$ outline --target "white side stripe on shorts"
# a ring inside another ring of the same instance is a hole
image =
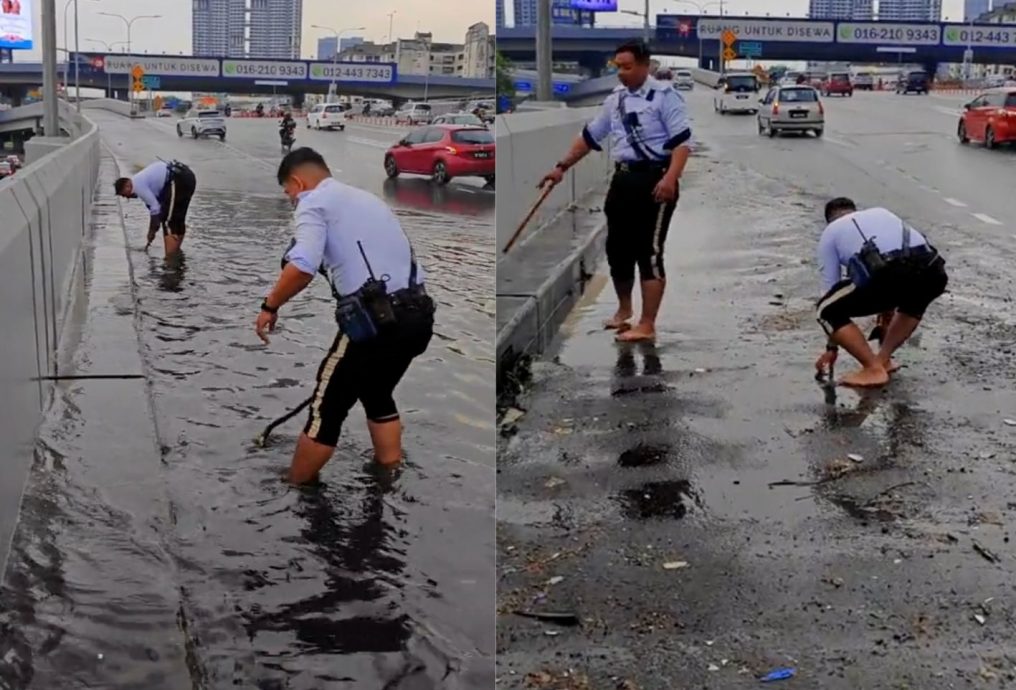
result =
[[[853,293],[856,288],[853,282],[849,282],[839,289],[823,298],[819,303],[817,307],[817,317],[819,322],[827,334],[831,335],[832,330],[831,325],[824,321],[821,317],[823,311],[829,306]]]
[[[349,339],[343,334],[340,338],[332,353],[328,356],[322,369],[310,408],[311,412],[311,423],[308,433],[309,438],[315,439],[320,431],[322,420],[320,408],[326,390],[331,377],[346,351]]]
[[[659,240],[667,203],[660,203],[657,217],[654,229],[652,248],[652,253],[650,259],[650,265],[653,279],[657,279],[661,276],[657,276],[656,264],[660,251]]]
[[[167,222],[172,216],[173,211],[175,206],[176,192],[176,185],[175,180],[170,182],[171,189],[170,190],[170,199],[168,209],[165,216]]]

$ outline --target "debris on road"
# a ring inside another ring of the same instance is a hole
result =
[[[1016,426],[1016,420],[1007,418],[1003,420],[1005,425],[1012,426]]]
[[[525,678],[525,687],[552,690],[592,690],[588,677],[584,674],[569,670],[561,672],[538,671],[527,674]]]
[[[555,576],[550,578],[547,582],[548,585],[556,585],[564,580],[564,576]]]
[[[858,454],[848,454],[847,458],[856,463],[861,463],[863,460],[863,456],[862,456]]]
[[[988,561],[994,563],[999,563],[1000,561],[999,557],[991,551],[976,541],[973,541],[972,545],[975,551]]]
[[[685,561],[672,561],[663,563],[663,568],[666,570],[677,570],[685,568],[689,566],[689,563]]]
[[[576,614],[568,612],[538,612],[523,610],[517,610],[513,613],[520,616],[565,626],[575,626],[580,625],[580,618]]]
[[[842,587],[844,584],[844,579],[837,577],[827,576],[823,578],[822,577],[822,581],[835,587],[838,588]]]
[[[544,484],[545,488],[552,489],[562,485],[566,483],[563,479],[556,477],[552,477]]]
[[[795,676],[796,672],[795,668],[786,667],[775,669],[759,679],[762,682],[772,682],[789,679]]]
[[[501,426],[508,426],[512,425],[524,416],[524,411],[513,407],[506,410],[502,419]]]

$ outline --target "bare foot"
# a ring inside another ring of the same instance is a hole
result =
[[[608,330],[627,330],[631,325],[627,322],[632,316],[632,314],[618,311],[612,318],[604,322],[604,328]]]
[[[840,385],[854,387],[881,387],[888,383],[889,379],[889,374],[881,365],[877,365],[877,368],[864,368],[846,375],[839,380]]]
[[[617,342],[646,342],[655,340],[655,329],[651,326],[644,326],[640,324],[632,328],[620,332],[616,337]]]
[[[902,365],[892,360],[885,366],[887,374],[892,374],[902,368]]]

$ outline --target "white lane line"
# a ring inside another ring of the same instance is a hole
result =
[[[844,141],[834,137],[825,136],[824,139],[830,143],[843,147],[849,147],[853,146],[848,142]]]
[[[374,140],[353,136],[349,136],[345,138],[349,142],[371,147],[386,150],[392,146],[392,144],[387,144]]]
[[[951,198],[944,198],[945,202],[953,206],[962,208],[968,206],[964,202]]]
[[[1003,223],[986,214],[980,213],[972,213],[973,216],[978,219],[987,224],[998,225],[1003,225]]]
[[[964,111],[959,109],[951,109],[946,107],[940,106],[933,106],[932,109],[940,113],[951,116],[958,116],[962,115]]]

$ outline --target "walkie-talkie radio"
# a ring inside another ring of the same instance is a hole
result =
[[[375,276],[361,244],[358,240],[357,244],[369,273],[369,278],[355,293],[338,299],[336,318],[340,328],[350,341],[356,343],[369,341],[377,336],[381,330],[386,330],[396,324],[396,318],[387,289],[388,276],[382,276],[379,281]]]

